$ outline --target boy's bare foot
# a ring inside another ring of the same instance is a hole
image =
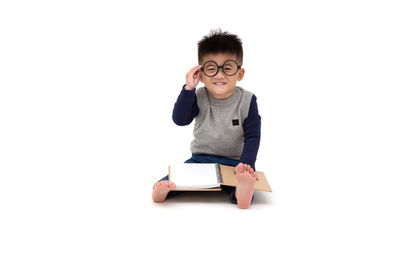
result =
[[[235,169],[237,177],[237,182],[236,191],[235,195],[238,203],[238,207],[240,208],[247,209],[250,205],[254,190],[255,181],[257,180],[257,177],[253,169],[248,165],[241,163],[235,167]]]
[[[154,186],[152,194],[153,201],[156,202],[163,202],[170,191],[175,189],[176,188],[175,184],[169,181],[164,180],[164,181],[157,182]]]

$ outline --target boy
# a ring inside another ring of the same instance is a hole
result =
[[[195,124],[193,133],[194,139],[191,144],[192,157],[184,163],[216,163],[234,166],[238,181],[237,187],[222,186],[222,190],[228,192],[232,203],[237,203],[239,208],[248,208],[252,200],[255,182],[257,177],[254,171],[260,140],[261,118],[258,113],[256,96],[252,93],[236,86],[237,81],[242,81],[245,71],[241,66],[243,61],[243,53],[241,40],[235,35],[220,31],[212,31],[198,43],[198,57],[199,65],[192,68],[186,75],[186,83],[183,87],[174,106],[173,115],[173,121],[180,126],[189,125],[195,118]],[[174,184],[168,181],[168,175],[154,185],[152,196],[154,202],[160,202],[177,193]],[[195,90],[200,80],[206,86]]]

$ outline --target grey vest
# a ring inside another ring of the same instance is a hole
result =
[[[193,132],[194,138],[191,144],[191,152],[197,154],[210,154],[222,156],[239,160],[243,151],[244,141],[244,136],[243,121],[247,118],[253,93],[247,91],[240,87],[236,87],[232,96],[227,99],[222,100],[218,100],[211,96],[204,86],[196,90],[197,103],[199,108],[199,113],[195,120],[195,124]]]

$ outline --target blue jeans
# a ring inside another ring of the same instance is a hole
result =
[[[185,163],[215,163],[232,166],[237,166],[240,162],[239,160],[228,158],[223,157],[215,155],[203,154],[192,154],[191,158],[185,161]],[[237,204],[237,201],[235,196],[236,188],[234,187],[221,185],[221,189],[226,192],[229,196],[230,200],[233,204]],[[166,198],[168,198],[172,197],[182,192],[183,191],[170,191]],[[158,181],[167,180],[168,180],[168,174],[167,176]]]

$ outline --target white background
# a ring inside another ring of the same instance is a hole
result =
[[[347,1],[146,1],[2,1],[0,5],[0,266],[7,266],[242,266],[399,266],[400,233],[399,228],[400,144],[399,137],[400,9],[395,1]],[[245,77],[238,85],[256,94],[262,121],[262,137],[256,168],[266,173],[274,193],[257,192],[251,209],[241,210],[229,203],[228,197],[218,193],[183,195],[155,205],[150,198],[154,182],[166,175],[168,163],[188,160],[193,125],[180,127],[171,122],[172,109],[189,69],[197,64],[197,42],[212,29],[219,28],[236,34],[243,40]]]

